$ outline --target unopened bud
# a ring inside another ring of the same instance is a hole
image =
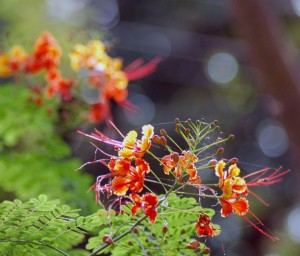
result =
[[[163,136],[161,137],[160,138],[160,144],[165,145],[167,145],[167,141],[165,137]]]
[[[137,227],[135,227],[132,229],[133,233],[138,234],[139,234],[139,231]]]
[[[153,142],[157,144],[160,144],[160,137],[158,135],[154,135],[152,139]]]
[[[179,122],[178,124],[176,124],[175,128],[175,132],[178,133],[180,133],[181,129]]]
[[[205,247],[202,252],[204,254],[209,254],[211,251],[209,247]]]
[[[105,235],[102,239],[104,243],[108,245],[112,245],[113,243],[113,241],[111,237],[107,235]]]
[[[218,162],[216,159],[213,159],[209,161],[208,164],[207,164],[210,169],[214,169]]]
[[[239,162],[238,158],[231,158],[228,162],[228,164],[232,165],[233,164],[237,164]]]
[[[180,119],[179,118],[175,118],[175,123],[178,124],[180,123]]]
[[[194,250],[200,247],[200,242],[196,240],[195,240],[191,242],[187,245],[188,250],[189,249],[194,249]]]
[[[228,136],[229,141],[230,140],[234,140],[235,139],[235,135],[231,134]]]
[[[167,134],[166,130],[165,129],[161,129],[160,132],[160,133],[162,136],[166,136]]]
[[[216,153],[218,155],[222,155],[224,152],[224,148],[219,148]]]
[[[186,135],[190,134],[190,130],[191,129],[187,128],[186,127],[185,132]]]
[[[166,233],[168,231],[168,227],[167,226],[163,226],[162,231],[164,233]]]
[[[174,152],[171,156],[172,160],[176,163],[180,162],[179,161],[179,154],[176,152]]]

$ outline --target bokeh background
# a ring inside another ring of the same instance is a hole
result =
[[[249,255],[277,256],[296,255],[300,252],[300,177],[299,173],[300,145],[300,98],[299,87],[300,7],[300,0],[276,0],[270,1],[250,0],[246,1],[230,0],[225,1],[217,0],[146,0],[142,1],[122,0],[26,0],[0,0],[0,32],[2,37],[1,48],[17,41],[30,44],[42,30],[50,30],[61,44],[80,38],[81,42],[93,38],[95,34],[103,39],[110,49],[110,55],[123,57],[125,65],[141,57],[148,61],[159,55],[162,59],[155,73],[143,79],[132,82],[129,86],[129,100],[140,108],[136,113],[129,112],[117,105],[113,105],[114,122],[119,129],[124,132],[147,123],[153,123],[159,127],[164,123],[173,122],[176,116],[183,120],[188,118],[197,119],[204,118],[208,121],[218,120],[224,134],[234,133],[237,139],[225,145],[225,157],[237,156],[245,172],[255,171],[265,167],[276,168],[280,166],[292,170],[281,183],[257,191],[271,206],[266,207],[256,200],[251,201],[251,210],[264,222],[268,231],[280,237],[280,241],[275,244],[252,227],[241,218],[229,216],[225,219],[216,216],[214,220],[221,225],[223,231],[220,238],[208,239],[214,255],[223,255],[222,243],[228,256]],[[74,130],[64,134],[72,148],[73,155],[85,161],[91,160],[93,149],[89,149],[74,134]],[[3,199],[7,196],[4,188]],[[8,81],[0,80],[3,84]]]

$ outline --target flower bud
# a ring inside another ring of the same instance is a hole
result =
[[[218,155],[222,155],[224,152],[224,148],[219,148],[216,153]]]
[[[232,165],[233,164],[237,164],[239,162],[238,158],[231,158],[228,162],[228,164]]]
[[[162,231],[164,233],[166,233],[168,231],[168,227],[167,226],[163,226]]]
[[[195,240],[191,242],[187,245],[188,250],[189,249],[194,249],[194,250],[200,247],[201,243],[199,241]]]
[[[188,231],[186,229],[182,229],[181,232],[181,234],[184,234]]]
[[[176,152],[174,152],[171,156],[172,160],[176,163],[180,162],[179,161],[179,154]]]
[[[152,139],[153,142],[157,144],[160,144],[160,137],[158,135],[154,135]]]
[[[161,129],[160,132],[160,133],[162,136],[166,136],[167,134],[166,130],[165,129]]]
[[[113,241],[111,237],[107,235],[105,235],[102,239],[104,243],[108,245],[112,245],[113,243]]]
[[[218,162],[216,159],[212,159],[207,163],[209,164],[207,164],[210,169],[214,169]]]
[[[135,227],[132,229],[133,233],[138,234],[139,234],[139,231],[137,227]]]
[[[175,118],[175,123],[177,124],[181,123],[180,122],[179,118]]]
[[[202,252],[204,254],[209,254],[211,251],[209,247],[205,247]]]
[[[181,127],[179,123],[177,125],[176,123],[175,130],[176,133],[180,133],[181,129]]]
[[[190,134],[190,129],[188,128],[186,128],[184,132],[185,132],[186,135]]]
[[[235,135],[231,134],[228,136],[229,141],[230,140],[234,140],[235,139]]]
[[[160,144],[165,145],[167,145],[167,141],[165,137],[163,136],[161,137],[160,138]]]

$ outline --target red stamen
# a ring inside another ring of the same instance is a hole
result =
[[[274,242],[280,241],[278,240],[280,239],[267,233],[260,228],[254,223],[245,216],[241,216],[257,230],[261,233],[266,236]],[[250,214],[257,220],[258,220],[261,225],[263,225],[263,224],[253,213],[249,211]]]
[[[129,68],[129,71],[125,69],[124,70],[129,81],[135,80],[146,76],[154,72],[158,64],[161,60],[160,57],[157,57],[155,58],[146,64],[141,66],[137,66],[137,64],[134,64],[133,66]],[[133,69],[133,67],[136,67],[136,69]],[[138,64],[141,62],[137,62]]]
[[[262,203],[266,206],[268,206],[270,205],[266,202],[259,196],[255,193],[250,190],[249,189],[249,193],[253,195],[255,197]]]

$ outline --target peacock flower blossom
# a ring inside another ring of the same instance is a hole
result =
[[[135,131],[131,131],[127,134],[122,143],[122,147],[119,151],[119,156],[126,158],[132,159],[133,158],[141,158],[150,147],[151,145],[151,140],[153,136],[154,132],[154,127],[151,125],[144,125],[142,128],[142,133],[143,135],[140,141],[137,138],[137,132]]]
[[[200,178],[197,174],[197,170],[195,166],[195,164],[198,160],[197,156],[189,151],[185,151],[182,151],[182,155],[178,155],[178,153],[174,153],[169,155],[164,156],[161,160],[161,162],[163,165],[164,173],[168,175],[170,171],[174,169],[173,174],[177,177],[181,177],[182,173],[186,173],[190,176],[188,182],[195,184],[199,184],[201,183],[201,179]]]
[[[247,195],[249,191],[245,179],[239,177],[240,171],[236,164],[231,164],[226,172],[224,169],[226,165],[223,159],[216,164],[215,169],[215,173],[219,178],[219,187],[222,189],[224,198],[228,198],[237,197],[241,195]]]
[[[124,68],[121,59],[111,57],[107,54],[105,45],[99,40],[92,40],[87,45],[77,44],[71,51],[69,55],[71,68],[75,71],[86,70],[88,83],[91,88],[96,88],[99,92],[99,103],[105,105],[106,115],[104,114],[98,115],[98,119],[92,119],[95,121],[100,122],[108,116],[110,115],[110,106],[109,102],[111,99],[122,106],[130,106],[129,102],[127,101],[128,91],[127,89],[129,81],[135,80],[146,76],[154,72],[161,58],[156,58],[146,64],[143,64],[143,60],[139,59],[135,61],[128,66]],[[92,107],[91,112],[95,113],[95,108]]]
[[[3,77],[8,77],[12,75],[12,71],[10,67],[9,66],[9,55],[7,53],[3,53],[1,54],[0,55],[0,76]]]
[[[239,216],[243,216],[244,215],[249,211],[249,203],[247,199],[243,197],[238,198],[229,198],[223,197],[221,198],[220,199],[220,203],[222,207],[221,211],[221,215],[222,217],[226,217],[229,214],[233,213]]]
[[[261,233],[269,238],[273,241],[277,241],[278,238],[267,233],[260,228],[259,228],[257,224],[251,221],[246,215],[248,213],[254,217],[259,224],[263,225],[262,223],[254,213],[250,211],[249,206],[249,201],[243,196],[247,196],[250,193],[263,203],[267,205],[260,197],[253,192],[247,188],[253,186],[269,185],[277,183],[281,181],[283,176],[287,174],[291,170],[287,170],[280,173],[281,167],[272,172],[268,177],[264,177],[270,169],[268,168],[249,174],[243,177],[240,177],[240,170],[236,164],[229,164],[228,170],[225,170],[226,163],[222,160],[216,164],[215,169],[215,173],[219,178],[219,186],[223,193],[219,199],[219,201],[222,207],[221,212],[221,216],[225,217],[229,214],[235,214],[242,217],[256,229]],[[252,180],[246,183],[246,179],[256,175],[258,176]]]
[[[17,45],[16,45],[12,47],[9,52],[9,61],[8,63],[9,67],[13,73],[17,72],[23,69],[29,57],[29,55],[21,46]]]
[[[145,160],[139,159],[135,162],[135,166],[131,166],[131,161],[126,159],[120,158],[112,158],[108,166],[114,178],[111,183],[112,191],[115,194],[119,196],[125,195],[128,190],[132,192],[137,192],[135,193],[141,192],[144,187],[145,172],[146,173],[150,172],[149,164]]]
[[[203,236],[208,236],[212,237],[216,235],[216,231],[217,232],[220,230],[216,228],[214,228],[211,224],[211,219],[208,215],[201,211],[200,210],[200,215],[197,222],[195,224],[195,228],[198,235],[198,236],[202,237]]]
[[[156,206],[158,202],[158,199],[156,195],[146,192],[141,198],[138,194],[132,193],[130,197],[134,204],[131,210],[132,211],[132,215],[135,216],[138,210],[141,208],[148,217],[150,222],[153,223],[155,222],[157,215],[157,211]]]

